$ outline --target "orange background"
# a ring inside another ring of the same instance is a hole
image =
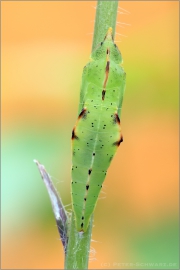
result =
[[[62,2],[39,1],[3,2],[1,4],[2,58],[2,258],[1,267],[8,269],[55,269],[63,268],[63,253],[47,193],[32,159],[37,159],[46,166],[65,204],[70,204],[71,131],[77,116],[82,69],[87,62],[90,55],[94,22],[96,1]],[[93,232],[91,250],[89,268],[94,269],[178,269],[178,120],[178,61],[179,57],[178,48],[179,3],[170,1],[148,2],[144,1],[134,2],[120,2],[119,6],[129,12],[122,13],[119,8],[118,21],[129,25],[118,24],[117,29],[116,42],[120,49],[124,60],[124,67],[127,74],[127,83],[122,112],[122,125],[124,140],[108,172],[101,197],[107,198],[99,201],[96,209]]]

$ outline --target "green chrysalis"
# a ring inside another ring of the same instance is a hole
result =
[[[123,140],[120,122],[120,116],[125,86],[125,79],[126,75],[121,65],[122,61],[121,53],[113,40],[112,32],[112,28],[109,28],[104,39],[91,54],[91,61],[84,67],[83,71],[78,114],[78,118],[72,132],[72,197],[73,208],[75,215],[77,231],[85,232],[88,226],[90,217],[94,211],[100,191],[106,175],[107,170],[116,152],[118,147]]]

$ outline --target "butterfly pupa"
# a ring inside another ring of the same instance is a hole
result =
[[[76,227],[78,232],[86,232],[88,227],[90,218],[95,208],[102,185],[105,179],[108,168],[119,146],[123,140],[120,118],[122,104],[125,86],[126,75],[122,66],[122,57],[120,52],[113,40],[112,28],[109,28],[104,39],[91,54],[91,60],[83,69],[79,108],[77,120],[72,132],[72,180],[71,184],[73,209],[75,216]]]

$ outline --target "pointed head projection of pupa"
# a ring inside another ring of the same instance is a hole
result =
[[[121,64],[122,62],[122,57],[120,52],[118,48],[114,42],[113,35],[113,31],[111,27],[110,26],[105,36],[103,41],[95,48],[91,55],[91,58],[94,60],[101,60],[106,59],[110,61],[112,60],[114,62],[118,64]]]

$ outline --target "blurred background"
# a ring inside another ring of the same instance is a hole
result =
[[[62,246],[57,230],[49,199],[33,158],[44,164],[60,194],[65,205],[70,204],[71,132],[77,116],[82,69],[88,61],[91,50],[95,15],[96,1],[56,1],[18,1],[6,2],[1,2],[2,68],[2,189],[1,197],[2,209],[2,256],[1,267],[8,269],[58,269],[63,268],[64,259]],[[178,158],[178,96],[179,52],[178,45],[179,2],[167,1],[153,1],[125,2],[121,1],[119,7],[116,43],[120,48],[124,61],[124,68],[127,74],[127,83],[121,118],[124,139],[110,168],[103,189],[105,193],[101,194],[95,213],[89,269],[178,269]]]

